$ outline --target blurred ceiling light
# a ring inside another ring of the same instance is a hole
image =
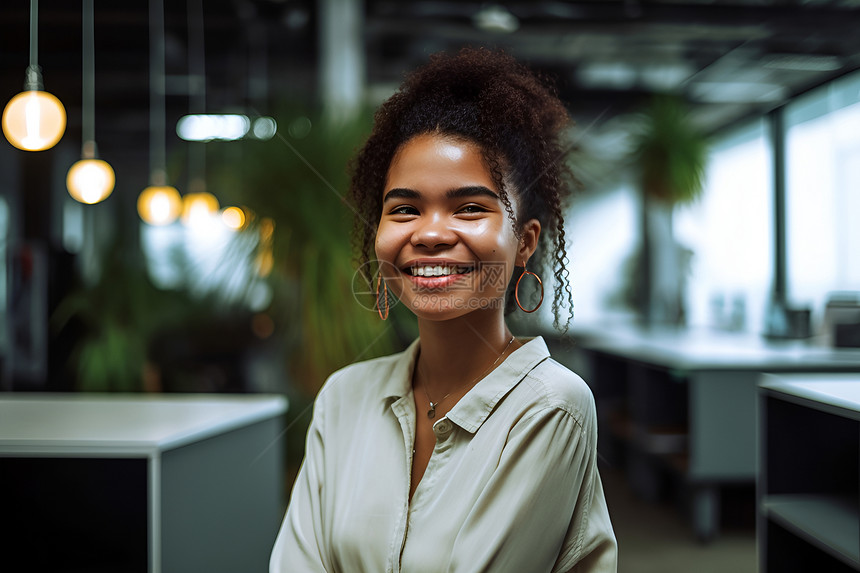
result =
[[[59,99],[49,93],[36,89],[30,89],[13,97],[6,106],[2,118],[2,128],[5,135],[11,144],[20,149],[27,151],[39,151],[51,148],[59,141],[64,133],[66,122],[65,110]]]
[[[693,71],[690,67],[683,63],[678,62],[650,65],[646,65],[640,68],[638,72],[638,77],[640,81],[652,91],[670,91],[679,87],[686,79],[692,75]]]
[[[94,57],[93,0],[83,0],[83,56],[82,107],[82,159],[72,165],[67,175],[66,184],[70,195],[77,201],[87,204],[95,204],[107,198],[113,191],[115,184],[115,174],[113,168],[106,162],[97,158],[97,149],[95,141],[94,101],[95,97],[94,78],[95,74]]]
[[[271,139],[276,134],[276,121],[270,117],[262,117],[256,118],[252,121],[248,116],[237,114],[194,114],[184,116],[178,121],[176,130],[179,137],[187,141],[198,141],[202,142],[217,141],[229,141],[238,140],[246,137],[254,139],[265,140]]]
[[[70,195],[79,202],[87,204],[95,204],[107,198],[111,193],[115,185],[115,173],[111,166],[105,161],[93,158],[79,160],[73,164],[67,173],[66,184]]]
[[[843,66],[842,60],[836,56],[815,54],[771,54],[764,58],[762,64],[764,68],[798,71],[833,71],[841,69]]]
[[[142,220],[148,224],[158,226],[163,226],[174,222],[179,215],[182,208],[182,200],[177,190],[173,187],[166,185],[151,185],[143,190],[139,196],[137,203],[138,212]]]
[[[13,146],[26,151],[39,151],[51,148],[62,138],[66,124],[66,114],[62,103],[53,95],[43,90],[43,80],[38,61],[38,0],[30,0],[30,63],[25,74],[24,92],[19,93],[11,99],[5,108],[2,117],[2,129],[6,137]]]
[[[473,17],[473,22],[476,27],[481,30],[491,32],[511,33],[517,30],[520,24],[518,19],[508,9],[501,5],[493,4],[481,8]]]
[[[621,63],[604,62],[606,63],[593,63],[579,68],[576,73],[579,80],[584,86],[592,88],[603,88],[623,90],[632,88],[637,83],[637,71],[632,65]]]
[[[237,140],[243,138],[251,128],[251,122],[247,116],[235,114],[196,114],[184,116],[178,120],[176,131],[180,138],[187,141],[192,141]]]
[[[216,197],[210,193],[204,192],[187,193],[182,200],[182,213],[181,217],[182,223],[189,227],[198,228],[207,225],[219,209],[219,203]]]
[[[746,103],[751,102],[762,103],[783,101],[789,96],[786,88],[780,85],[754,82],[702,82],[690,85],[690,94],[695,101],[706,103]]]
[[[243,210],[238,207],[228,207],[222,211],[221,217],[223,222],[228,228],[235,230],[239,230],[244,227],[246,220],[246,216]]]
[[[248,135],[252,138],[265,141],[271,139],[277,133],[277,123],[272,117],[260,117],[253,120],[253,125],[251,131]]]

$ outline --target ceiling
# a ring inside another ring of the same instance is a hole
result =
[[[406,71],[424,61],[428,53],[470,45],[502,46],[521,59],[555,76],[562,96],[579,125],[600,124],[638,107],[650,92],[677,91],[689,100],[702,127],[711,132],[745,117],[774,109],[796,94],[860,67],[860,0],[652,0],[469,2],[434,0],[364,0],[364,32],[368,92],[376,99],[391,92]],[[203,0],[203,28],[190,12],[201,0],[165,0],[168,125],[200,103],[199,86],[204,85],[206,111],[261,109],[276,99],[314,99],[318,81],[317,3],[307,0]],[[145,151],[149,126],[149,33],[147,0],[100,1],[95,3],[96,135],[102,153],[135,154]],[[69,113],[70,134],[79,133],[81,98],[81,4],[67,0],[41,0],[39,8],[39,53],[46,89],[61,98]],[[7,99],[21,89],[28,60],[29,1],[5,0],[0,5],[0,97]],[[205,84],[195,82],[189,71],[189,32],[205,32]]]
[[[425,52],[468,43],[495,44],[506,48],[525,60],[554,74],[573,115],[613,117],[641,104],[649,93],[677,90],[691,102],[704,129],[714,130],[747,115],[773,109],[794,95],[860,66],[860,1],[714,0],[630,0],[578,2],[504,2],[505,9],[519,21],[519,29],[509,34],[476,31],[473,18],[486,4],[477,2],[402,2],[378,0],[369,4],[367,45],[372,81],[386,81],[421,60]]]

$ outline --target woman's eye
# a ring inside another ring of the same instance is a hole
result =
[[[460,212],[469,214],[472,213],[480,213],[487,212],[486,208],[480,205],[474,204],[466,205],[460,209]]]
[[[392,215],[417,215],[418,213],[417,209],[411,206],[403,205],[404,206],[399,206],[391,210],[390,213]]]

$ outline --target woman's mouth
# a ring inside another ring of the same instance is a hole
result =
[[[474,270],[474,266],[452,265],[416,265],[407,268],[406,270],[409,275],[416,277],[443,277],[453,275],[460,275],[465,274]]]
[[[417,264],[404,268],[405,273],[416,286],[427,289],[440,289],[448,287],[475,270],[474,265],[442,264],[444,265],[421,264]]]

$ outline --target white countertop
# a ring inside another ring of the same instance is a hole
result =
[[[770,340],[755,334],[698,329],[651,329],[624,324],[620,325],[579,325],[571,329],[571,334],[578,345],[586,349],[605,352],[626,358],[676,369],[691,370],[717,369],[728,370],[843,370],[860,370],[860,349],[832,348],[795,340]]]
[[[860,417],[860,373],[856,374],[795,374],[775,375],[771,374],[764,376],[760,386],[769,391],[782,393],[824,404],[855,413],[852,417]]]
[[[288,409],[286,397],[273,395],[205,394],[20,394],[0,394],[0,454],[56,454],[79,455],[93,453],[116,455],[147,455],[181,446],[283,414]]]

